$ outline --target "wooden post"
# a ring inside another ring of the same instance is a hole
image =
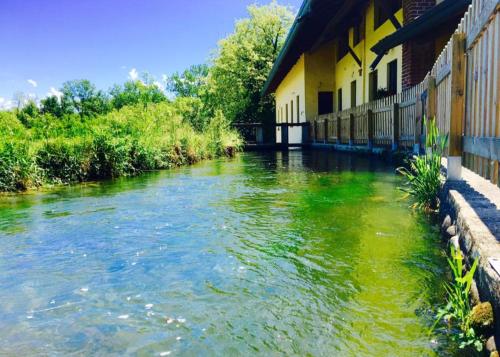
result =
[[[317,119],[318,118],[314,119],[314,143],[316,143],[318,139],[318,130]]]
[[[337,144],[341,144],[341,118],[339,115],[337,118]]]
[[[421,97],[421,93],[417,92],[416,96],[416,104],[415,113],[416,111],[415,124],[414,122],[415,127],[414,134],[415,132],[414,139],[414,148],[413,150],[415,155],[418,155],[420,152],[420,147],[422,131],[423,108],[423,103]]]
[[[395,103],[393,104],[392,113],[393,124],[392,137],[392,151],[397,150],[398,146],[399,138],[399,130],[400,118],[399,103]]]
[[[429,76],[428,81],[427,102],[427,119],[429,120],[435,118],[436,114],[437,94],[436,85],[436,81],[435,77],[431,76]]]
[[[373,113],[374,112],[370,109],[367,110],[368,131],[368,141],[367,145],[370,150],[373,148],[374,127],[373,118],[374,118]]]
[[[466,37],[464,33],[455,33],[452,37],[452,53],[451,76],[451,95],[450,118],[449,150],[447,174],[449,180],[461,180],[462,155],[462,147],[463,125],[465,109],[465,45]]]
[[[353,113],[350,113],[349,118],[349,144],[351,147],[354,143],[354,122],[355,118]]]
[[[328,142],[328,120],[326,117],[324,120],[324,143],[327,144]]]

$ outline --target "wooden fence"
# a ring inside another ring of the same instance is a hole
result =
[[[500,134],[499,89],[500,85],[500,20],[498,14],[500,7],[500,0],[473,0],[457,29],[423,82],[412,88],[392,96],[339,112],[321,116],[315,119],[311,127],[312,140],[327,143],[374,146],[398,148],[417,148],[422,145],[423,135],[423,117],[435,118],[441,133],[449,135],[449,143],[446,154],[453,158],[462,157],[463,165],[495,183],[499,184]]]

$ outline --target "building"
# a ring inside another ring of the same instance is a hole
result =
[[[446,44],[471,1],[466,0],[304,0],[281,52],[263,89],[263,93],[276,93],[276,123],[304,123],[312,121],[318,116],[354,107],[367,102],[400,92],[421,82]],[[287,126],[289,144],[301,143],[303,125]],[[277,142],[281,142],[282,136],[281,127],[277,125]]]

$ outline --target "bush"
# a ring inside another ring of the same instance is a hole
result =
[[[426,149],[426,154],[421,156],[414,157],[409,163],[409,169],[405,168],[399,168],[398,170],[407,180],[406,187],[401,189],[409,195],[416,199],[414,206],[426,210],[434,210],[438,208],[439,204],[438,196],[442,186],[441,167],[441,162],[443,154],[447,144],[448,137],[439,135],[439,132],[434,120],[431,120],[427,126]]]
[[[65,139],[57,139],[48,141],[41,145],[37,153],[37,157],[36,161],[38,166],[44,171],[45,177],[51,181],[60,183],[81,182],[87,180],[89,176],[90,163],[91,157],[91,148],[87,140],[75,139],[71,140]]]
[[[24,143],[7,142],[0,145],[0,191],[24,191],[31,187],[38,187],[41,183],[40,171],[35,163],[34,157],[30,151],[28,145]]]
[[[5,138],[14,138],[18,144],[12,146],[2,145],[2,157],[0,176],[0,191],[15,191],[39,186],[42,177],[49,182],[58,183],[80,182],[90,180],[112,178],[137,174],[144,171],[162,169],[195,162],[204,159],[230,154],[241,145],[239,135],[230,129],[225,117],[220,112],[213,118],[203,131],[196,130],[191,123],[180,115],[178,109],[171,103],[165,102],[156,104],[129,106],[95,118],[85,118],[72,114],[57,118],[50,114],[41,114],[31,124],[31,128],[25,128],[12,113],[0,113],[0,137]]]

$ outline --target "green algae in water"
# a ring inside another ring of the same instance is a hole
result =
[[[287,153],[243,154],[233,160],[217,160],[185,168],[92,185],[70,187],[36,195],[19,196],[0,203],[0,270],[0,322],[0,354],[113,354],[148,355],[171,351],[173,355],[303,355],[326,356],[416,356],[450,355],[454,352],[443,339],[433,344],[427,332],[433,321],[431,309],[442,300],[441,280],[447,264],[440,250],[438,234],[425,218],[411,211],[396,187],[401,183],[393,169],[374,159],[335,153],[291,151]]]

